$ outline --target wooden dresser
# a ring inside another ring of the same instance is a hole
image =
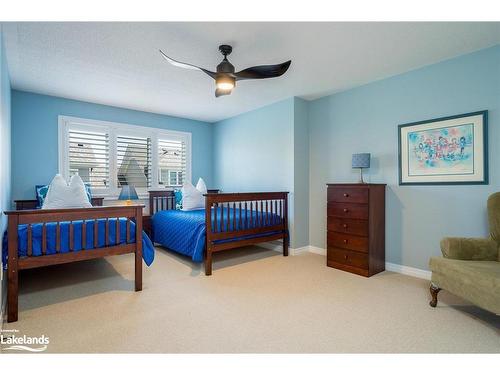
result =
[[[385,270],[385,184],[328,184],[327,195],[327,266],[369,277]]]

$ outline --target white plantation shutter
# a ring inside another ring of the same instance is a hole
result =
[[[187,174],[187,147],[186,142],[182,140],[164,139],[160,138],[158,141],[158,184],[165,186],[181,186],[186,178]]]
[[[149,188],[151,185],[151,169],[152,165],[151,156],[151,138],[147,137],[123,136],[118,135],[116,139],[117,174],[117,186],[120,187],[124,185],[132,185],[136,188]]]
[[[191,133],[175,131],[64,116],[59,116],[59,171],[68,181],[72,174],[78,173],[85,182],[90,184],[94,193],[98,196],[117,197],[123,185],[133,185],[141,195],[146,194],[150,188],[154,189],[180,186],[191,179]]]
[[[109,186],[109,134],[106,132],[82,131],[78,130],[70,130],[68,136],[69,143],[68,148],[69,170],[69,175],[79,174],[83,181],[90,184],[92,188],[105,188]]]

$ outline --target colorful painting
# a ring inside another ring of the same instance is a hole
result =
[[[487,111],[481,111],[467,114],[418,122],[414,123],[399,125],[399,153],[400,185],[409,184],[484,184],[488,182],[487,157]]]
[[[453,127],[419,131],[408,133],[408,149],[409,153],[408,158],[408,172],[410,176],[435,175],[466,174],[474,174],[474,126],[472,123]]]

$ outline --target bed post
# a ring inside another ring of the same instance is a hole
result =
[[[7,276],[8,280],[7,303],[7,322],[14,322],[18,320],[18,224],[19,218],[17,214],[8,216],[8,265]]]
[[[284,213],[283,224],[284,228],[283,229],[284,233],[283,242],[283,256],[288,256],[289,254],[289,243],[288,222],[288,193],[284,193]]]
[[[205,195],[205,213],[206,235],[205,254],[204,265],[205,271],[205,275],[208,276],[212,274],[212,249],[211,242],[212,244],[211,237],[212,229],[211,214],[212,202],[209,195]],[[217,209],[217,207],[214,208]]]
[[[142,206],[136,208],[135,218],[136,232],[136,239],[135,260],[135,291],[142,291],[142,210]]]

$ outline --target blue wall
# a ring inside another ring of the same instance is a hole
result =
[[[299,98],[294,98],[294,198],[294,222],[295,240],[292,247],[298,248],[309,245],[309,152],[310,154],[309,145],[308,110],[308,102]]]
[[[6,59],[3,39],[2,26],[0,23],[0,233],[3,233],[6,228],[7,222],[6,217],[1,213],[5,210],[10,209],[11,193],[11,101],[11,94],[10,81]],[[3,281],[3,270],[0,266],[0,320],[4,317],[1,313],[3,310],[3,305],[5,293],[5,284]],[[2,250],[2,245],[0,242],[0,253]]]
[[[325,249],[326,182],[355,182],[358,174],[350,168],[351,153],[369,152],[373,155],[372,165],[368,174],[368,181],[387,183],[386,224],[386,256],[388,262],[427,269],[429,256],[440,255],[439,242],[443,236],[483,236],[487,235],[486,201],[489,194],[500,189],[500,156],[498,149],[500,141],[500,46],[491,48],[443,62],[341,93],[319,99],[309,104],[310,149],[310,244]],[[397,126],[399,124],[475,111],[489,109],[490,184],[486,186],[398,186],[398,149]]]
[[[291,98],[218,122],[214,124],[214,185],[226,192],[289,191],[289,221],[291,245],[294,249],[308,245],[308,209],[309,149],[307,123],[307,102],[297,98]]]
[[[293,227],[294,158],[294,123],[294,99],[292,98],[218,122],[214,124],[214,176],[215,186],[227,192],[289,191],[289,219],[292,247],[294,242]]]
[[[14,146],[12,150],[12,190],[15,199],[34,199],[34,185],[42,183],[49,183],[58,171],[58,116],[63,115],[165,129],[192,132],[192,179],[195,184],[199,177],[203,177],[209,187],[213,187],[212,172],[212,125],[208,123],[186,119],[96,104],[13,90],[12,95],[12,142]]]
[[[6,209],[10,209],[11,173],[11,94],[10,81],[7,64],[1,28],[0,24],[0,159],[0,212]],[[0,233],[3,233],[4,223],[4,215],[0,215]]]
[[[293,98],[277,103],[218,122],[214,124],[214,176],[215,186],[227,192],[264,191],[276,190],[283,191],[293,190]]]
[[[487,227],[485,202],[489,194],[500,189],[500,157],[495,147],[500,144],[500,45],[310,102],[292,98],[213,124],[17,91],[12,91],[12,178],[13,198],[33,198],[33,185],[51,179],[58,169],[57,140],[57,116],[65,115],[193,132],[193,181],[202,175],[210,186],[228,191],[289,191],[292,247],[311,245],[325,249],[326,231],[326,182],[357,182],[357,172],[350,168],[351,153],[372,152],[372,167],[367,174],[368,181],[387,183],[386,224],[386,253],[388,262],[426,269],[429,256],[440,254],[438,241],[444,236],[486,236]],[[397,147],[397,124],[469,112],[489,109],[490,184],[486,186],[398,186]],[[2,102],[9,97],[8,88]]]

